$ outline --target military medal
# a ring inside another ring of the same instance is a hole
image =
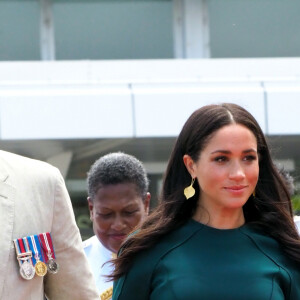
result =
[[[113,291],[113,287],[111,287],[109,288],[102,293],[100,295],[100,299],[103,300],[111,300],[112,298]]]
[[[20,273],[21,277],[27,280],[29,280],[33,278],[35,274],[35,270],[33,266],[27,261],[29,260],[25,260],[20,266]]]
[[[48,232],[37,235],[33,235],[17,239],[14,240],[15,247],[17,255],[17,259],[20,267],[20,274],[23,279],[29,280],[33,278],[37,273],[37,276],[45,276],[48,270],[51,273],[57,273],[59,269],[59,265],[55,260],[55,256],[54,249],[50,233]]]
[[[15,239],[14,242],[17,255],[17,259],[20,267],[19,271],[22,278],[26,280],[29,280],[33,278],[35,274],[35,268],[34,268],[31,260],[32,256],[32,252],[28,249],[27,244],[24,245],[22,239]]]
[[[59,266],[57,262],[55,260],[55,255],[52,241],[51,236],[49,232],[45,233],[43,233],[39,235],[40,243],[41,241],[42,250],[44,251],[45,257],[45,261],[49,272],[54,274],[58,272],[59,268]]]
[[[45,276],[47,272],[47,267],[45,263],[39,260],[35,265],[35,270],[37,275],[40,276]]]
[[[36,260],[35,265],[35,271],[38,276],[45,276],[47,272],[47,267],[45,263],[41,260],[40,261],[40,256],[41,250],[37,234],[33,236],[30,236],[29,239],[31,242],[33,253],[34,254],[33,256],[35,259]]]
[[[49,253],[49,259],[47,263],[47,265],[49,272],[54,274],[58,272],[59,268],[59,266],[57,262],[51,257],[51,253]]]

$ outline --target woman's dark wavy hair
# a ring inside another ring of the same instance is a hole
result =
[[[225,103],[218,105],[207,105],[195,111],[185,123],[172,151],[164,177],[160,203],[135,234],[130,236],[123,244],[118,258],[114,260],[115,269],[110,279],[117,280],[128,271],[136,254],[154,245],[165,235],[187,222],[195,213],[200,192],[199,184],[195,180],[194,187],[197,193],[187,201],[182,191],[191,183],[191,177],[183,162],[183,157],[186,153],[196,162],[201,152],[216,131],[224,126],[234,123],[240,124],[248,128],[256,136],[259,159],[259,177],[255,192],[255,197],[251,196],[243,207],[246,222],[252,222],[268,235],[276,239],[281,245],[286,254],[297,263],[300,263],[300,240],[293,219],[293,213],[289,193],[284,181],[272,161],[270,151],[263,133],[257,122],[251,114],[243,108],[235,104]]]

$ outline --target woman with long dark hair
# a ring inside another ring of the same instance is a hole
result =
[[[300,300],[300,239],[295,226],[290,198],[286,185],[272,161],[269,149],[263,133],[257,122],[250,113],[238,105],[226,103],[225,104],[205,106],[195,111],[188,119],[178,137],[170,158],[164,179],[160,204],[144,223],[140,229],[132,234],[124,243],[118,257],[114,262],[115,270],[111,277],[115,281],[114,285],[113,300],[158,300],[184,299],[227,300],[280,300],[285,299]]]

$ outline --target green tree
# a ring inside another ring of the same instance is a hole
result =
[[[297,195],[292,196],[292,201],[293,209],[295,213],[295,214],[300,215],[300,196],[299,194],[295,194]]]

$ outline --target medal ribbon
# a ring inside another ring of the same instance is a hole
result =
[[[54,259],[56,258],[54,248],[53,246],[51,234],[48,232],[46,233],[48,244],[49,242],[49,246],[51,250],[52,256],[53,254],[53,259]]]
[[[44,261],[43,252],[42,254],[40,243],[37,235],[27,237],[27,239],[28,239],[32,249],[34,262],[34,266],[40,259],[40,261]]]
[[[25,253],[26,252],[24,247],[23,240],[22,238],[18,239],[17,240],[19,246],[20,252],[21,253]]]
[[[23,238],[22,241],[23,239],[23,243],[25,250],[25,252],[29,252],[31,250],[28,243],[27,238]],[[33,263],[33,254],[32,252],[31,262]]]
[[[17,255],[17,259],[18,258],[23,255],[20,254],[24,253],[29,252],[29,248],[26,252],[25,247],[26,246],[24,246],[22,238],[18,239],[15,239],[14,242]],[[25,259],[18,259],[20,266],[23,264],[24,260]],[[26,257],[26,256],[27,255],[23,256]]]
[[[17,255],[18,258],[20,253],[21,255],[21,250],[19,244],[18,245],[18,240],[16,239],[15,238],[14,242]],[[19,264],[21,267],[21,263],[22,264],[20,260],[18,259]]]
[[[39,234],[39,239],[41,243],[42,248],[45,254],[45,262],[47,263],[50,258],[55,259],[55,255],[53,246],[51,236],[49,232],[45,233]]]
[[[31,237],[33,237],[31,236],[29,237],[27,237],[30,247],[30,248],[32,251],[33,255],[32,257],[33,265],[37,264],[36,263],[35,253],[34,248]]]
[[[21,252],[20,248],[18,244],[18,242],[15,238],[14,242],[17,255],[19,255]]]

